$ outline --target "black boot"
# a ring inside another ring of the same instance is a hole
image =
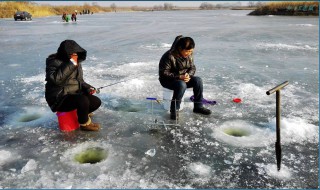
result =
[[[175,120],[179,119],[179,111],[178,110],[176,111],[170,111],[170,118],[171,120]]]
[[[203,107],[198,107],[200,108],[194,108],[193,111],[195,113],[197,113],[205,115],[210,115],[211,113],[212,112],[208,109]]]

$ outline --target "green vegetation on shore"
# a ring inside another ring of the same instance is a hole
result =
[[[248,14],[251,15],[278,15],[297,16],[319,16],[319,2],[317,1],[308,1],[302,2],[304,1],[300,1],[292,2],[286,1],[284,2],[270,2],[257,7],[257,9],[250,13]]]

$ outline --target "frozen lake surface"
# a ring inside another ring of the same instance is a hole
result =
[[[319,70],[319,26],[317,17],[246,16],[249,11],[225,11],[189,11],[114,13],[87,15],[79,15],[77,23],[61,23],[59,17],[35,18],[31,21],[20,22],[9,19],[0,19],[0,73],[0,188],[198,188],[318,188],[319,100],[318,78]],[[102,123],[102,130],[98,132],[77,131],[70,133],[59,132],[57,118],[49,109],[44,99],[45,59],[50,53],[55,53],[61,41],[72,38],[88,51],[88,58],[83,64],[85,80],[96,87],[112,84],[121,80],[134,79],[105,88],[98,95],[104,104],[95,113],[94,120]],[[196,74],[204,80],[204,98],[218,101],[216,106],[208,106],[214,113],[209,117],[192,114],[193,105],[188,101],[193,91],[187,90],[179,126],[147,125],[155,120],[173,123],[161,104],[155,103],[152,115],[150,102],[145,97],[163,98],[162,88],[158,80],[158,63],[163,53],[169,49],[175,37],[180,34],[193,37],[196,43],[195,54]],[[280,172],[277,171],[274,144],[276,139],[275,126],[275,94],[267,96],[266,91],[285,81],[290,83],[281,92],[281,123],[282,163]],[[89,149],[103,150],[102,160],[94,164],[80,164],[75,158]],[[232,102],[232,98],[242,98],[242,104]]]

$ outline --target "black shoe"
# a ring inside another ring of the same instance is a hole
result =
[[[175,111],[177,112],[170,112],[170,118],[171,120],[175,120],[179,119],[179,111]]]
[[[205,115],[210,115],[211,113],[211,111],[209,109],[202,107],[198,108],[194,108],[193,111],[195,113],[197,113]]]

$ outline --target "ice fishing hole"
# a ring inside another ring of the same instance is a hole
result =
[[[224,129],[224,133],[229,135],[231,136],[238,137],[249,136],[251,133],[248,131],[244,129],[239,129],[231,128],[227,128],[229,129]]]
[[[21,117],[18,121],[21,122],[28,122],[39,119],[40,117],[41,119],[41,115],[36,113],[32,114],[28,114]]]
[[[99,147],[92,147],[94,148],[89,148],[75,155],[74,159],[81,164],[89,163],[92,164],[98,163],[106,159],[108,155],[107,151]]]

